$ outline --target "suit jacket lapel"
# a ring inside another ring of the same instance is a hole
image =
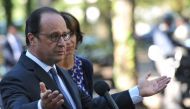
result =
[[[37,77],[38,77],[40,81],[45,83],[47,89],[51,89],[52,91],[57,90],[59,89],[56,87],[56,84],[47,73],[48,72],[46,72],[42,69],[41,68],[37,68],[37,70],[36,68],[34,72]]]
[[[51,89],[52,91],[57,90],[59,90],[60,93],[61,91],[60,90],[57,86],[55,81],[53,81],[51,77],[46,73],[48,72],[46,72],[42,69],[43,70],[39,69],[36,69],[35,73],[41,81],[42,82],[44,82],[47,88],[47,89]],[[67,109],[71,109],[71,107],[69,105],[68,100],[67,102],[64,98],[64,105]]]
[[[57,70],[59,74],[64,82],[70,93],[76,105],[76,108],[78,109],[82,109],[81,101],[80,96],[77,85],[75,84],[71,77],[68,73],[68,72],[63,69],[62,69],[58,67],[57,66]]]
[[[57,88],[54,82],[51,78],[47,73],[48,72],[46,72],[36,63],[25,55],[25,51],[21,56],[20,60],[18,61],[23,64],[25,68],[27,68],[29,71],[34,72],[34,73],[39,80],[39,81],[44,82],[47,88],[53,90],[57,90]]]
[[[19,61],[19,62],[23,64],[24,68],[25,66],[29,71],[34,72],[34,73],[39,80],[39,81],[44,82],[44,85],[45,83],[47,89],[51,89],[52,91],[57,90],[59,90],[60,93],[61,91],[59,89],[56,84],[51,78],[48,74],[48,73],[43,70],[39,65],[25,55],[25,52],[23,52]],[[64,99],[64,103],[63,105],[66,109],[70,109],[72,107],[70,107],[68,102]]]

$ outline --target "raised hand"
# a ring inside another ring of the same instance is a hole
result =
[[[147,76],[139,81],[138,86],[140,95],[143,97],[151,96],[160,92],[168,86],[166,85],[170,82],[171,78],[170,77],[162,76],[156,79],[150,80],[147,79],[149,78],[151,74],[148,74]]]
[[[47,90],[45,84],[42,82],[40,82],[40,88],[41,94],[40,92],[41,100],[41,105],[43,109],[56,109],[61,106],[64,102],[63,97],[63,95],[61,94],[56,90],[52,92],[51,90]]]

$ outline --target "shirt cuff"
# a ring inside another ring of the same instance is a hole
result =
[[[139,90],[137,86],[134,87],[130,89],[129,88],[129,93],[132,100],[133,104],[136,104],[142,101],[143,99],[143,97],[139,95]]]
[[[38,102],[38,109],[42,109],[41,102],[41,98]]]

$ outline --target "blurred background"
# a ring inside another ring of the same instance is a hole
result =
[[[163,93],[158,94],[151,97],[144,98],[143,102],[136,105],[137,109],[190,109],[190,96],[189,92],[190,86],[190,63],[189,59],[190,35],[189,25],[190,13],[190,0],[0,0],[0,69],[0,78],[15,65],[19,57],[20,51],[10,50],[6,48],[6,42],[12,42],[7,37],[10,32],[14,32],[18,37],[18,42],[20,46],[25,45],[25,38],[24,34],[25,22],[29,14],[38,7],[47,6],[53,7],[60,11],[65,11],[74,15],[80,22],[82,30],[84,33],[84,38],[83,42],[78,49],[78,55],[86,58],[93,62],[94,72],[94,80],[103,79],[107,81],[112,89],[111,93],[128,89],[136,85],[138,81],[149,73],[152,74],[151,78],[155,78],[161,75],[166,75],[172,77],[172,81]],[[14,51],[17,53],[17,57],[11,55]]]

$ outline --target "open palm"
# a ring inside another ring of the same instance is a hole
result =
[[[162,76],[158,78],[152,80],[148,80],[148,78],[149,78],[151,74],[148,74],[147,76],[139,81],[138,86],[140,95],[143,97],[151,96],[160,92],[164,89],[165,89],[167,85],[170,81],[171,79],[170,77]]]

